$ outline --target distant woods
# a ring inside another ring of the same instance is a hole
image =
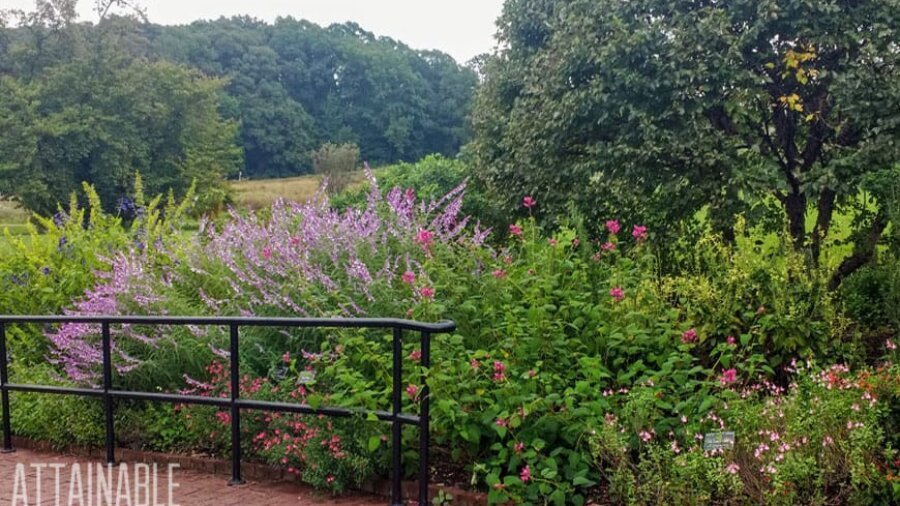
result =
[[[94,183],[107,203],[126,195],[136,170],[145,176],[148,192],[185,189],[196,179],[200,196],[228,176],[265,177],[305,174],[314,171],[314,153],[326,143],[357,145],[362,159],[374,164],[416,160],[432,152],[453,156],[468,139],[467,118],[477,78],[475,72],[438,51],[416,51],[393,39],[375,36],[352,22],[325,28],[306,21],[280,17],[273,25],[245,17],[169,27],[146,23],[140,15],[125,16],[103,13],[91,22],[75,22],[73,0],[41,1],[34,13],[6,13],[0,24],[0,193],[11,193],[32,210],[50,212],[85,180]]]

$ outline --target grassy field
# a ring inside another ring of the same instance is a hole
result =
[[[318,175],[309,175],[287,178],[251,180],[230,183],[232,188],[235,192],[238,206],[254,209],[258,209],[270,206],[277,198],[283,198],[290,201],[304,202],[314,195],[321,185],[322,178]],[[364,179],[363,171],[359,171],[354,174],[352,185],[360,184]]]
[[[12,234],[17,235],[26,233],[25,223],[28,218],[27,212],[22,209],[17,207],[14,203],[6,200],[0,200],[0,254],[3,254],[8,245],[3,233],[3,229],[8,229]]]

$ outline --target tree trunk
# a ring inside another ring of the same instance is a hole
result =
[[[822,243],[828,235],[833,215],[836,196],[836,192],[826,187],[821,192],[817,206],[818,215],[813,234],[811,250],[813,263],[817,266],[819,265]]]
[[[787,195],[784,200],[784,205],[789,224],[789,232],[793,240],[795,248],[799,250],[804,247],[806,235],[806,224],[805,219],[807,204],[806,196],[802,193],[796,191]]]
[[[829,283],[829,289],[833,291],[837,289],[845,278],[849,276],[876,258],[877,245],[887,225],[888,221],[886,215],[880,211],[876,215],[870,228],[865,238],[863,238],[857,243],[853,254],[842,262],[833,275]]]

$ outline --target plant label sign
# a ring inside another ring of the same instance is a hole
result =
[[[712,432],[704,435],[704,440],[703,447],[705,451],[731,449],[734,447],[735,439],[735,432]]]

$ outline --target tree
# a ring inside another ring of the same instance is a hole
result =
[[[485,83],[476,102],[474,151],[480,179],[507,192],[510,206],[525,194],[536,194],[548,214],[563,213],[571,203],[591,218],[622,212],[669,227],[707,205],[714,221],[724,231],[735,213],[762,199],[777,199],[796,247],[807,249],[815,261],[837,208],[852,204],[869,174],[890,169],[900,158],[900,67],[900,5],[894,0],[738,0],[729,2],[662,0],[509,0],[500,21],[501,52],[485,65]],[[870,236],[878,237],[885,226],[886,215],[877,211],[869,223]]]

